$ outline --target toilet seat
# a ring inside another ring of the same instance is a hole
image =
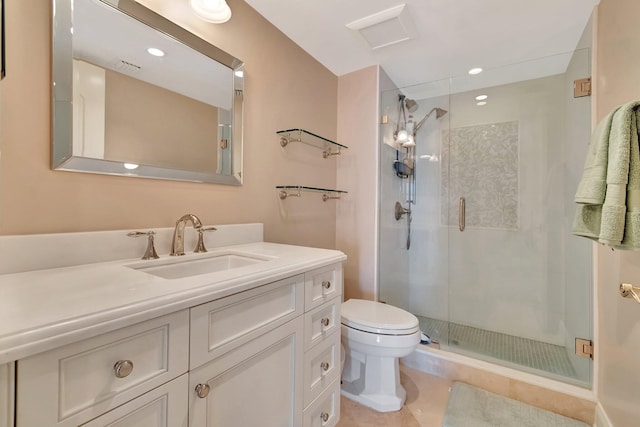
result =
[[[341,322],[344,326],[365,332],[383,335],[410,335],[415,333],[419,330],[418,319],[413,315],[402,309],[382,303],[368,300],[350,299],[342,304],[341,311]]]

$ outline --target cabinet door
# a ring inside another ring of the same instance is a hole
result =
[[[189,381],[190,391],[189,427],[230,427],[249,426],[272,427],[298,427],[302,425],[303,377],[302,373],[303,355],[303,318],[299,317],[282,326],[246,344],[231,351],[191,372]]]

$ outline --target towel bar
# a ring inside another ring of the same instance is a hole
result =
[[[631,298],[635,300],[636,302],[640,304],[640,297],[637,292],[640,292],[640,287],[636,287],[631,284],[625,283],[621,283],[619,287],[620,295],[624,298]]]

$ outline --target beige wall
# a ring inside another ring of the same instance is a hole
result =
[[[21,234],[172,226],[179,216],[187,212],[195,213],[206,223],[265,222],[265,240],[323,247],[335,247],[335,205],[306,194],[299,200],[279,201],[274,186],[280,184],[301,184],[334,187],[336,178],[335,159],[324,160],[319,151],[308,147],[280,148],[275,131],[286,128],[303,127],[331,138],[336,137],[337,78],[260,16],[243,1],[229,0],[234,15],[227,24],[216,25],[197,20],[189,9],[187,1],[147,0],[141,2],[246,62],[244,186],[239,187],[115,177],[50,170],[51,118],[51,1],[5,0],[6,16],[8,76],[2,83],[2,97],[0,177],[0,234]]]
[[[349,147],[338,160],[337,179],[338,187],[349,192],[348,196],[338,203],[336,209],[337,217],[336,240],[337,249],[341,250],[347,254],[348,258],[344,271],[345,288],[344,293],[345,300],[352,298],[376,299],[376,292],[375,288],[377,247],[376,228],[378,181],[378,126],[377,122],[378,90],[378,66],[373,66],[338,77],[338,140]]]
[[[628,282],[640,286],[640,252],[613,251],[608,247],[597,245],[597,262],[597,348],[596,358],[598,365],[597,393],[599,401],[615,427],[636,427],[640,422],[640,346],[640,305],[631,300],[623,300],[618,293],[619,282]],[[596,117],[599,121],[615,106],[631,100],[640,99],[640,36],[637,19],[640,14],[640,3],[636,0],[602,0],[598,7],[595,68]]]

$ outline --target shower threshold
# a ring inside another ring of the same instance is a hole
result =
[[[421,331],[427,334],[432,340],[439,342],[441,349],[468,354],[472,354],[487,358],[494,359],[572,379],[579,379],[565,348],[561,346],[509,335],[454,323],[420,316],[415,316],[418,318]]]

